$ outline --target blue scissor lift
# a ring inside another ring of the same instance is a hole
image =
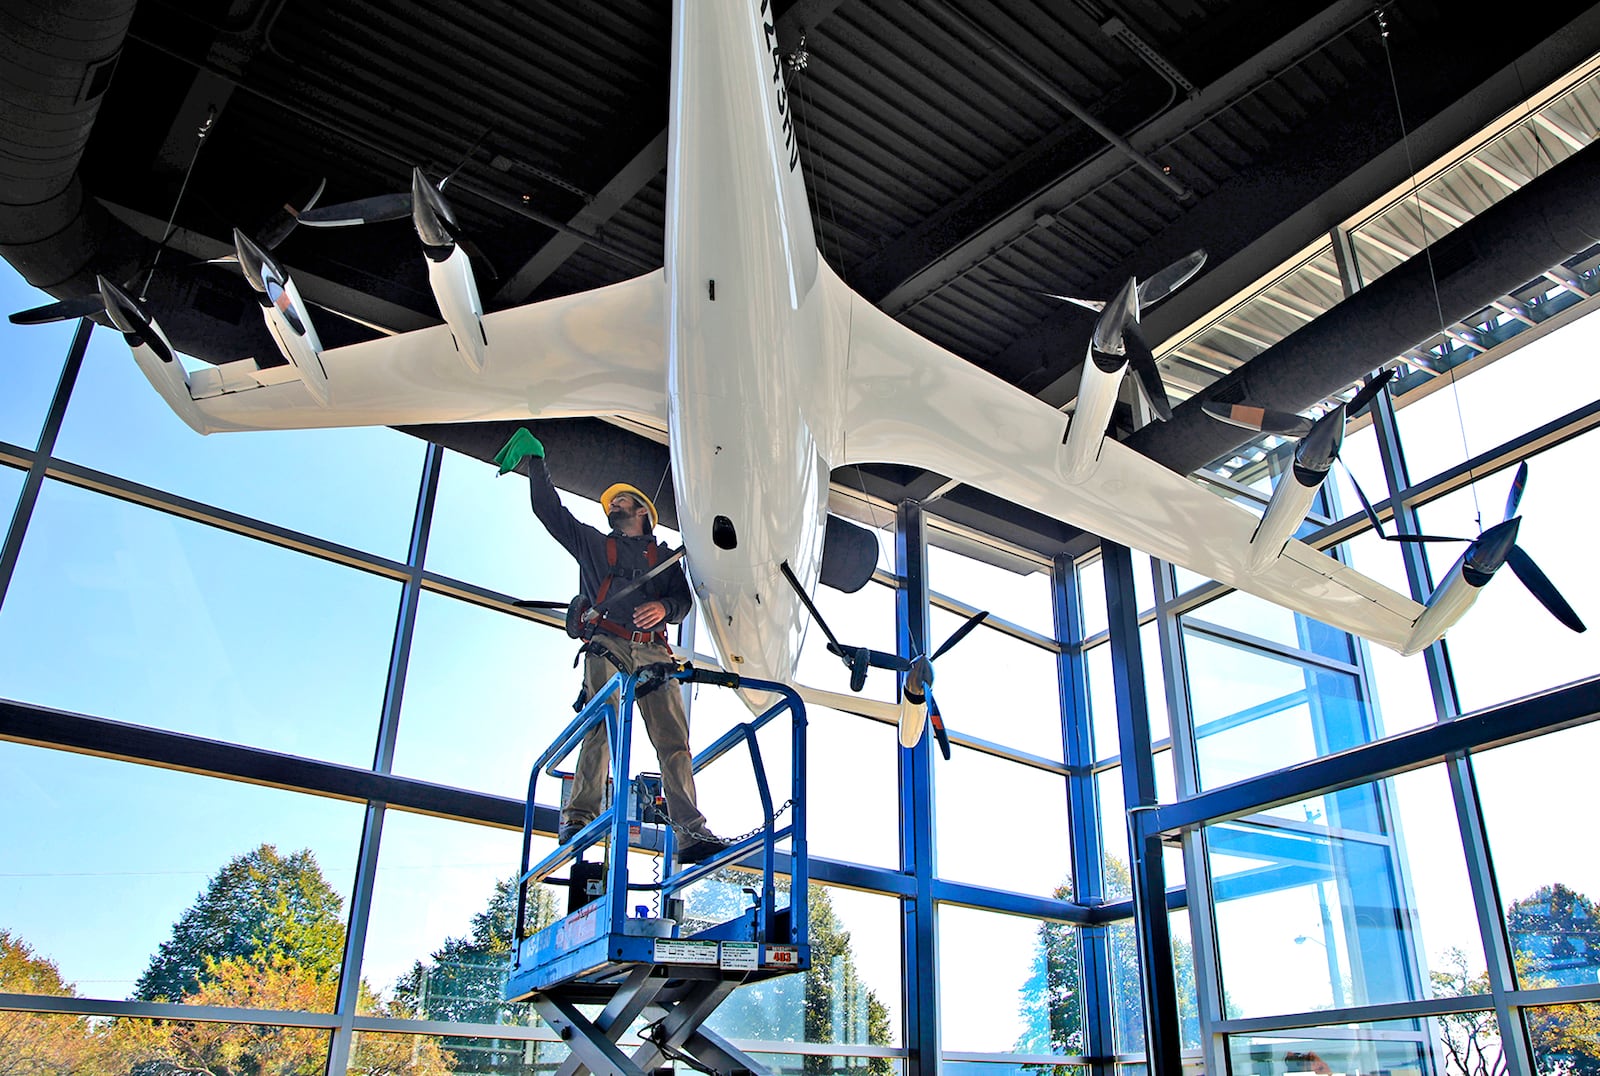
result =
[[[629,851],[660,855],[663,869],[678,867],[673,829],[629,817],[629,763],[635,690],[662,673],[616,674],[535,763],[529,780],[518,887],[516,940],[505,999],[529,1002],[572,1050],[555,1076],[580,1076],[584,1073],[642,1076],[675,1059],[725,1076],[766,1070],[702,1024],[738,986],[809,969],[810,955],[806,897],[808,886],[804,799],[806,720],[803,700],[787,685],[687,666],[666,675],[656,690],[676,690],[685,682],[766,692],[779,700],[757,718],[735,726],[692,760],[696,773],[742,743],[748,748],[765,825],[696,865],[654,871],[649,882],[629,878]],[[571,775],[556,768],[593,727],[603,724],[611,746],[612,803],[575,837],[536,864],[530,864],[536,784],[542,773],[559,779]],[[630,893],[655,894],[664,916],[684,888],[722,867],[760,862],[759,898],[740,916],[685,936],[671,918],[629,918]],[[565,865],[577,872],[585,849],[598,844],[604,849],[603,891],[555,923],[527,934],[529,891]],[[755,733],[786,713],[793,728],[789,823],[780,827]],[[789,902],[779,908],[774,885],[778,843],[788,840]],[[643,1042],[630,1057],[616,1044],[640,1016],[650,1021]],[[578,1009],[580,1005],[604,1007],[594,1019]]]

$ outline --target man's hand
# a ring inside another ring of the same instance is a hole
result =
[[[493,460],[499,467],[498,475],[503,475],[514,469],[524,457],[531,456],[543,459],[545,452],[542,443],[525,428],[519,428],[496,455]]]
[[[658,600],[651,600],[636,607],[633,617],[634,623],[638,629],[647,631],[656,627],[662,623],[666,616],[666,610],[664,604]]]

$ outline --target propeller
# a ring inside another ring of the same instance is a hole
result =
[[[1514,542],[1520,520],[1516,514],[1526,487],[1529,465],[1524,461],[1517,470],[1507,497],[1503,521],[1488,529],[1476,539],[1422,534],[1384,534],[1363,494],[1361,498],[1378,535],[1383,540],[1401,543],[1472,542],[1476,548],[1508,544],[1502,559],[1531,594],[1564,626],[1575,632],[1586,632],[1586,626],[1573,608],[1529,554]],[[1487,570],[1476,565],[1469,553],[1467,566],[1486,575],[1498,566],[1499,559]]]
[[[11,323],[19,325],[34,325],[91,317],[110,310],[101,292],[97,291],[56,301],[13,313],[8,317]],[[312,210],[326,187],[326,177],[319,179],[297,207],[287,202],[263,224],[256,235],[255,244],[264,250],[271,251],[281,244],[300,222],[301,215]],[[163,245],[126,280],[118,290],[143,298],[148,289],[149,279],[166,249]],[[224,264],[237,262],[237,253],[216,259],[182,262],[169,268],[186,270],[209,264]]]
[[[951,749],[941,714],[933,697],[934,663],[964,639],[990,615],[983,610],[970,617],[930,654],[919,654],[909,657],[865,647],[849,647],[841,644],[785,560],[780,565],[780,569],[828,640],[827,650],[838,657],[850,671],[850,688],[853,693],[863,690],[868,672],[872,667],[903,674],[902,699],[905,708],[902,715],[902,742],[906,747],[904,731],[909,725],[919,732],[924,718],[931,724],[942,755],[947,761],[951,756]]]
[[[490,279],[498,279],[498,274],[485,253],[461,229],[452,208],[441,192],[455,171],[435,186],[419,168],[413,168],[411,191],[378,195],[313,210],[300,214],[299,223],[313,227],[347,227],[395,220],[410,216],[424,245],[433,248],[461,247],[468,255],[482,263]]]
[[[1274,434],[1287,438],[1300,438],[1310,432],[1315,420],[1296,413],[1279,411],[1246,403],[1226,403],[1215,400],[1206,400],[1201,405],[1204,413],[1223,422],[1256,432]],[[1398,372],[1392,367],[1383,371],[1363,386],[1345,405],[1346,417],[1353,417],[1366,407]]]

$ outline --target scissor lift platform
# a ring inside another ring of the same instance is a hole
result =
[[[806,724],[804,704],[792,688],[776,683],[689,667],[669,673],[617,674],[540,757],[530,776],[519,879],[516,948],[505,992],[507,1001],[528,1001],[571,1048],[572,1054],[555,1076],[580,1076],[583,1072],[640,1076],[673,1059],[716,1073],[763,1073],[762,1066],[701,1025],[738,986],[809,969],[804,789]],[[594,726],[604,724],[611,746],[613,788],[626,789],[635,690],[649,690],[653,678],[659,690],[675,690],[685,682],[770,692],[780,700],[755,720],[737,725],[693,760],[696,773],[742,743],[748,748],[765,825],[698,864],[668,871],[657,881],[629,881],[629,852],[660,854],[664,863],[676,869],[676,836],[671,828],[628,818],[624,805],[632,798],[620,795],[573,839],[531,866],[535,788],[540,775],[569,776],[556,767]],[[736,917],[684,936],[671,918],[629,918],[629,893],[654,893],[664,910],[675,905],[675,895],[722,867],[759,864],[762,878],[752,906]],[[529,891],[597,845],[604,850],[604,891],[560,920],[535,932],[525,931]],[[761,727],[786,714],[792,719],[791,782],[788,823],[780,827],[756,738]],[[778,907],[774,882],[778,843],[788,842],[789,905]],[[640,1016],[649,1022],[645,1040],[630,1057],[617,1043]],[[579,1006],[603,1007],[592,1020]]]

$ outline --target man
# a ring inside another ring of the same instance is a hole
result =
[[[584,663],[584,698],[594,698],[619,666],[629,672],[671,659],[665,625],[681,622],[692,607],[692,596],[680,564],[675,564],[630,591],[625,588],[671,554],[667,547],[653,538],[658,513],[650,499],[637,488],[620,482],[611,486],[600,497],[612,530],[607,534],[580,522],[561,504],[546,467],[543,445],[525,429],[519,429],[494,458],[502,476],[528,457],[532,511],[544,527],[578,561],[581,594],[599,613]],[[705,827],[705,820],[697,806],[686,715],[680,691],[670,683],[637,700],[647,732],[657,752],[670,819],[678,836],[678,857],[681,863],[697,863],[724,847]],[[565,844],[599,813],[610,761],[608,740],[603,726],[595,726],[582,741],[568,804],[564,807],[557,837]]]

